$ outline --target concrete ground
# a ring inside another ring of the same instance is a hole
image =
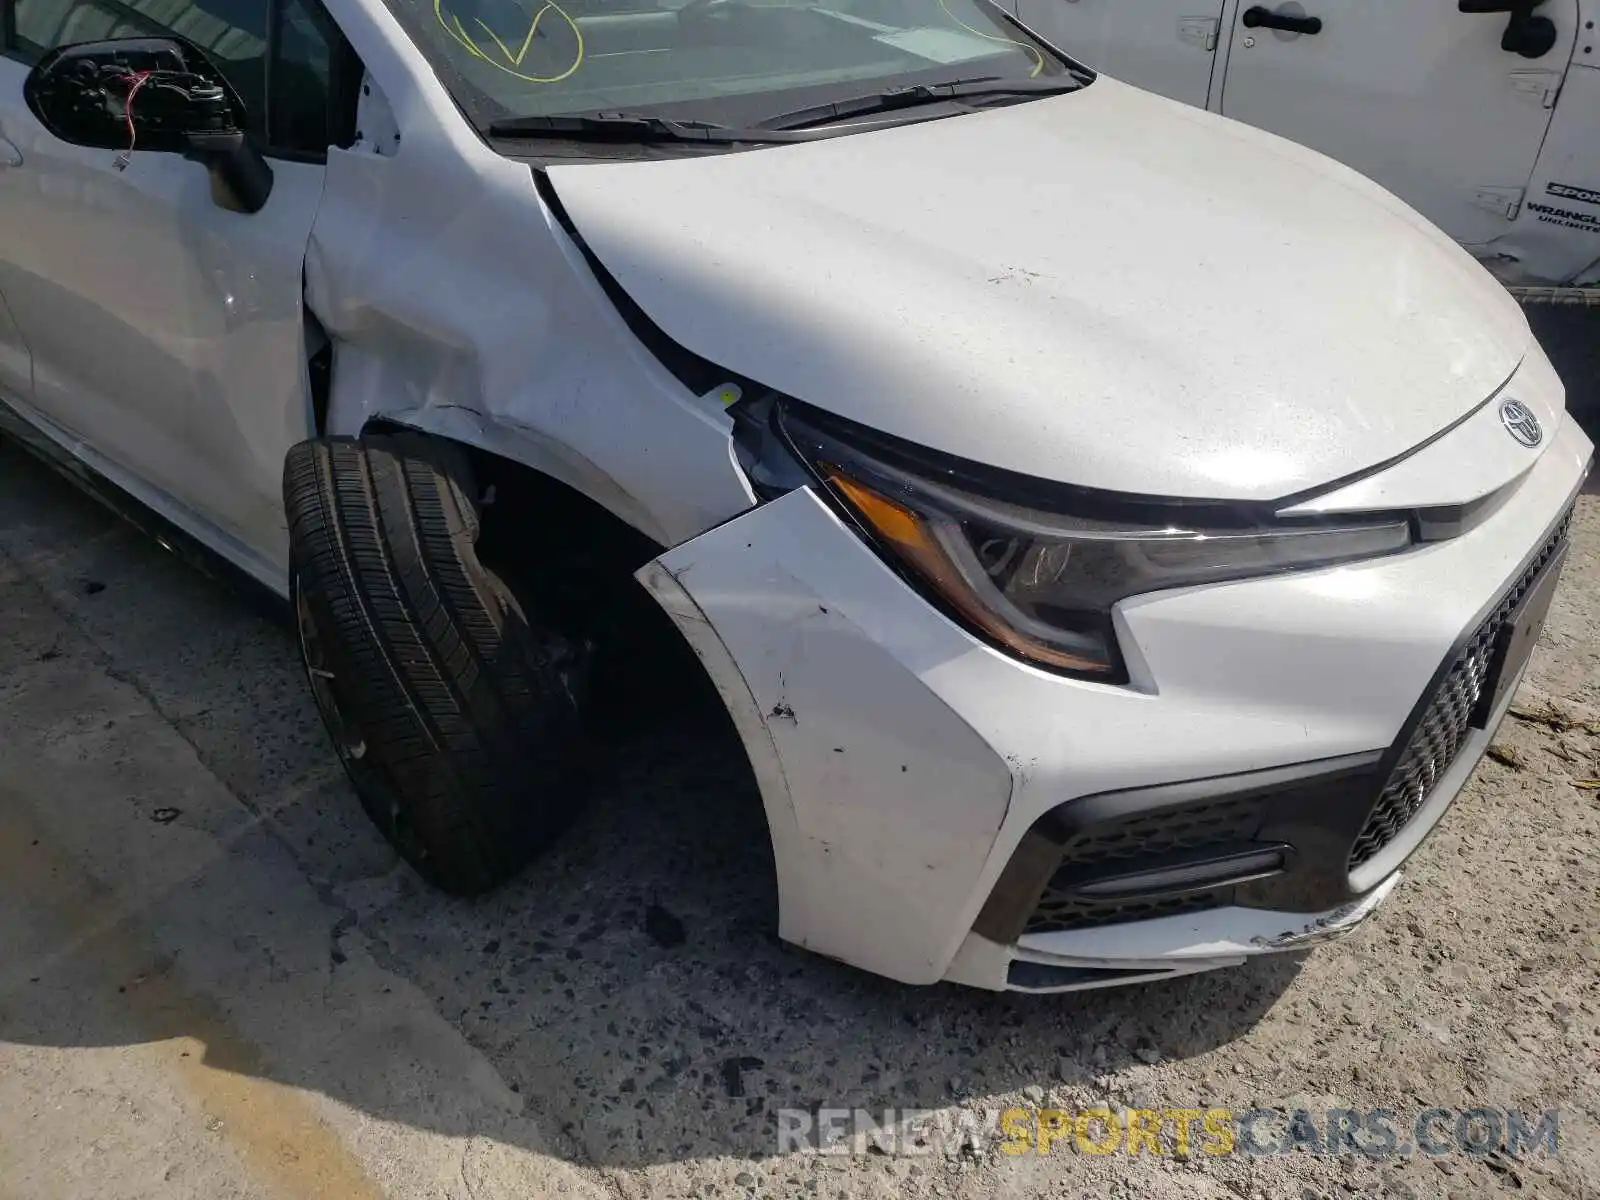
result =
[[[9,448],[0,446],[0,1197],[621,1197],[1109,1195],[1176,1197],[1587,1195],[1600,1194],[1600,986],[1600,794],[1574,785],[1600,776],[1600,494],[1583,500],[1570,565],[1514,720],[1383,911],[1348,941],[1309,954],[1162,985],[1047,999],[899,987],[781,945],[772,935],[770,869],[758,803],[735,757],[692,708],[614,749],[592,810],[557,850],[489,899],[466,904],[426,890],[375,836],[345,785],[307,696],[290,636]],[[972,1113],[1032,1102],[1072,1107],[1503,1107],[1562,1110],[1561,1156],[1394,1160],[1216,1157],[965,1156],[954,1161],[777,1153],[773,1110],[786,1106],[904,1106]]]

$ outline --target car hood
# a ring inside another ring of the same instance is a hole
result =
[[[1520,309],[1477,263],[1398,200],[1358,174],[1289,142],[1102,78],[1077,94],[814,142],[692,159],[553,167],[548,175],[578,234],[636,304],[675,342],[720,366],[826,410],[935,449],[1042,478],[1148,496],[1275,499],[1361,472],[1417,446],[1486,401],[1513,374],[1531,339]]]

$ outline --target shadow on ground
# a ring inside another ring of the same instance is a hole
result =
[[[910,989],[816,957],[777,941],[770,851],[757,795],[721,715],[696,695],[664,686],[659,719],[607,747],[595,800],[557,849],[489,898],[465,903],[429,890],[395,860],[366,822],[341,776],[307,697],[290,633],[143,539],[12,447],[0,445],[0,557],[32,576],[111,677],[134,685],[257,821],[225,834],[226,855],[193,863],[181,889],[202,904],[251,872],[274,871],[286,891],[309,879],[333,916],[298,931],[299,946],[246,928],[235,938],[263,941],[262,979],[312,963],[334,986],[349,957],[364,952],[419,993],[489,1061],[557,1149],[580,1162],[629,1166],[716,1156],[770,1156],[779,1106],[935,1107],[1038,1087],[1093,1087],[1094,1077],[1135,1064],[1206,1054],[1246,1032],[1296,976],[1300,960],[1290,957],[1190,980],[1057,999],[994,995],[950,987]],[[325,1093],[374,1116],[462,1135],[484,1132],[437,1103],[420,1103],[389,1076],[303,1061],[287,1070],[275,1055],[207,1034],[217,1015],[254,1004],[252,972],[241,967],[236,983],[208,981],[204,1020],[186,1029],[186,1006],[166,1003],[140,1027],[149,1040],[191,1034],[208,1043],[211,1064]],[[0,987],[0,1039],[66,1046],[116,1044],[131,1037],[125,1013],[86,1002],[48,1010]],[[185,942],[196,918],[170,896],[135,916],[169,968],[198,970],[205,948]],[[129,933],[120,925],[49,950],[43,970],[122,992],[127,981],[90,969]],[[34,658],[78,653],[66,644],[42,649]]]

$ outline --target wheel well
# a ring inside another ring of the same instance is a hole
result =
[[[307,378],[312,409],[312,430],[318,437],[326,432],[332,374],[333,344],[320,322],[306,307],[303,311],[304,334],[307,363]]]
[[[702,666],[675,626],[633,575],[665,548],[577,490],[530,466],[464,443],[451,442],[466,454],[480,516],[477,557],[506,583],[526,611],[571,636],[586,638],[596,649],[592,699],[597,733],[632,731],[656,714],[693,712],[702,719],[707,705],[714,707],[737,744],[737,734]],[[379,421],[368,424],[363,432],[399,429],[403,426]]]
[[[588,606],[608,591],[641,592],[632,574],[665,548],[577,490],[533,468],[485,451],[468,447],[482,520],[479,550],[487,564],[503,572],[516,589],[526,588],[567,615],[581,616],[572,605]]]
[[[731,863],[745,850],[771,901],[770,920],[776,920],[777,875],[761,791],[736,725],[694,649],[633,573],[663,551],[663,547],[572,487],[527,465],[454,441],[470,461],[471,485],[480,506],[479,560],[503,580],[532,619],[550,619],[562,633],[591,640],[596,650],[583,708],[588,737],[625,765],[625,777],[653,781],[640,799],[635,782],[627,786],[627,798],[609,797],[608,808],[626,813],[630,804],[644,803],[657,809],[691,805],[701,816],[716,812],[718,827],[730,837]],[[672,782],[686,777],[716,781],[716,796]],[[392,423],[374,422],[365,431],[400,428]]]

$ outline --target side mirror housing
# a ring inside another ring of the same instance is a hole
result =
[[[198,48],[177,37],[119,39],[60,47],[46,55],[29,74],[23,90],[29,108],[51,134],[68,143],[123,152],[119,166],[134,152],[178,153],[204,164],[246,212],[258,212],[272,192],[272,169],[246,136],[247,112],[238,94]]]

